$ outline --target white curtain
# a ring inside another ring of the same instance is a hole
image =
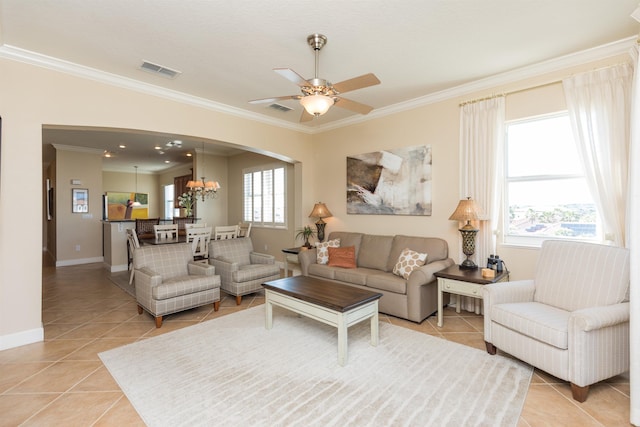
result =
[[[617,246],[625,247],[625,226],[627,191],[630,117],[631,91],[633,68],[631,64],[622,64],[579,74],[563,80],[563,86],[572,127],[590,191],[594,198],[598,210],[602,216],[605,239]]]
[[[628,226],[627,245],[630,250],[632,260],[640,260],[640,226],[637,222],[640,218],[640,72],[640,64],[637,45],[634,50],[634,63],[636,64],[633,82],[631,118],[631,129],[629,153],[629,183],[627,216],[628,220]],[[630,287],[630,394],[631,398],[630,407],[630,422],[636,426],[640,426],[640,263],[632,261],[630,271],[631,276]]]
[[[471,197],[485,211],[485,220],[478,223],[479,232],[476,237],[476,246],[474,261],[481,267],[485,267],[487,258],[491,254],[496,254],[496,237],[498,233],[498,227],[502,194],[500,190],[503,186],[503,165],[505,101],[504,96],[493,98],[463,105],[460,109],[460,166],[461,172],[460,199]],[[473,310],[475,305],[475,298],[466,298],[463,302],[463,307],[468,310]],[[465,259],[459,244],[460,259]]]

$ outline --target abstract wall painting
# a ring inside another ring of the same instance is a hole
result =
[[[421,145],[361,154],[347,157],[347,214],[404,215],[430,216],[432,211],[432,158],[430,145]]]

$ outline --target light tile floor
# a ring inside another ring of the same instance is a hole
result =
[[[243,298],[242,306],[235,306],[235,298],[223,298],[219,312],[214,312],[212,305],[167,316],[161,329],[156,329],[152,318],[149,314],[137,315],[135,300],[111,282],[101,263],[60,268],[43,267],[43,319],[46,341],[0,352],[0,426],[138,426],[145,425],[96,355],[102,351],[228,314],[264,303],[264,295],[258,294]],[[629,377],[622,376],[592,386],[588,400],[581,404],[572,400],[569,385],[536,369],[518,426],[629,426]],[[429,318],[420,325],[388,316],[380,316],[383,321],[474,347],[484,350],[481,316],[470,313],[456,314],[455,310],[446,309],[443,328],[437,328],[435,317]]]

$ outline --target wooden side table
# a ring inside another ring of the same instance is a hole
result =
[[[505,270],[499,273],[493,278],[484,278],[481,273],[481,268],[475,269],[461,269],[458,265],[454,265],[433,274],[437,277],[438,287],[438,303],[437,326],[442,328],[443,322],[443,292],[458,295],[458,301],[455,312],[460,313],[460,296],[468,296],[482,300],[482,286],[487,284],[508,281],[509,277],[509,271]],[[476,313],[479,314],[479,305],[477,301],[476,306]]]
[[[286,248],[281,250],[284,254],[284,278],[288,277],[288,257],[291,255],[298,255],[300,251],[304,249],[303,247],[296,247],[292,248]]]

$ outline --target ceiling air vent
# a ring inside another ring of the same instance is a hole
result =
[[[169,78],[174,78],[182,72],[175,70],[159,65],[147,61],[143,61],[141,68],[143,70]]]
[[[275,103],[268,106],[270,108],[283,112],[287,112],[292,110],[292,108],[286,107],[286,106]]]

